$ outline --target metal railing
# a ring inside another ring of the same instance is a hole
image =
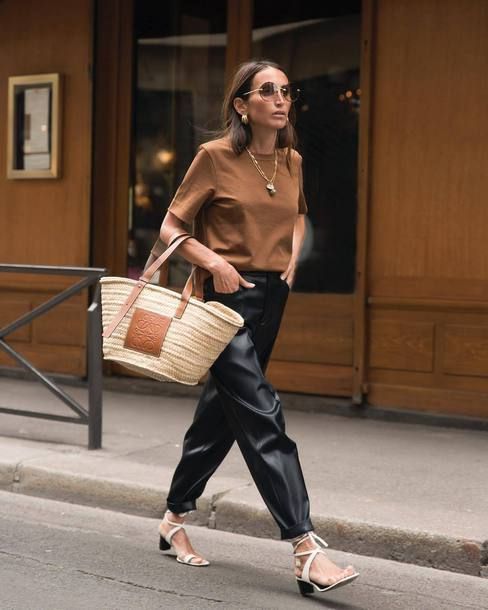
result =
[[[22,366],[28,370],[56,396],[77,414],[75,416],[59,415],[34,411],[15,409],[0,406],[0,412],[24,416],[88,425],[88,449],[101,449],[102,433],[102,333],[100,292],[99,279],[108,273],[105,268],[93,268],[29,265],[0,264],[0,272],[76,276],[86,276],[82,280],[64,290],[47,301],[0,329],[0,347]],[[6,336],[45,313],[85,288],[93,286],[91,293],[91,303],[88,308],[87,355],[88,410],[82,406],[78,402],[9,345],[5,340]]]

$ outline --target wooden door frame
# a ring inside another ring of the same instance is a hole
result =
[[[366,376],[367,306],[367,277],[368,215],[370,196],[370,156],[372,88],[372,67],[374,36],[374,20],[376,0],[362,0],[361,19],[361,48],[360,71],[361,107],[359,118],[358,177],[356,244],[357,242],[356,261],[356,280],[354,297],[353,330],[353,403],[361,404],[367,391]]]
[[[91,262],[94,266],[107,268],[110,275],[126,277],[127,271],[128,223],[133,105],[133,83],[134,65],[133,0],[99,0],[95,5],[94,101],[92,191]],[[103,361],[104,373],[110,375],[121,370],[115,362]]]
[[[92,202],[92,265],[107,267],[112,275],[126,276],[127,269],[128,219],[133,103],[132,94],[134,67],[133,0],[100,0],[96,4],[94,76],[95,76],[94,118],[93,179]]]
[[[230,78],[236,68],[240,63],[249,59],[251,55],[252,49],[253,0],[227,0],[227,44],[226,55],[225,78],[226,84],[229,83]]]

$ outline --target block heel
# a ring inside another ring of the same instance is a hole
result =
[[[298,578],[297,577],[297,582],[299,590],[302,596],[306,596],[314,593],[314,589],[313,585],[306,582]]]
[[[170,550],[171,546],[164,538],[160,533],[159,548],[162,551]]]

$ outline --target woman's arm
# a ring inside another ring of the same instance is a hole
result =
[[[305,236],[305,214],[299,214],[295,222],[293,236],[292,254],[286,271],[281,276],[281,278],[286,280],[290,287],[291,288],[294,282],[298,260]]]
[[[222,257],[205,246],[195,238],[184,241],[178,248],[178,252],[187,260],[192,263],[209,271],[213,275],[214,283],[214,287],[217,292],[228,293],[234,292],[238,290],[240,285],[249,288],[254,287],[255,284],[248,282],[239,274],[237,270]],[[163,242],[168,244],[171,238],[177,233],[188,232],[186,224],[170,211],[167,211],[162,223],[160,231],[160,237]]]

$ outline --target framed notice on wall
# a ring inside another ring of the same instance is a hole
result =
[[[60,90],[61,86],[59,73],[9,77],[8,86],[8,99],[7,178],[13,179],[34,178],[60,178],[60,143],[61,139],[60,110]]]

